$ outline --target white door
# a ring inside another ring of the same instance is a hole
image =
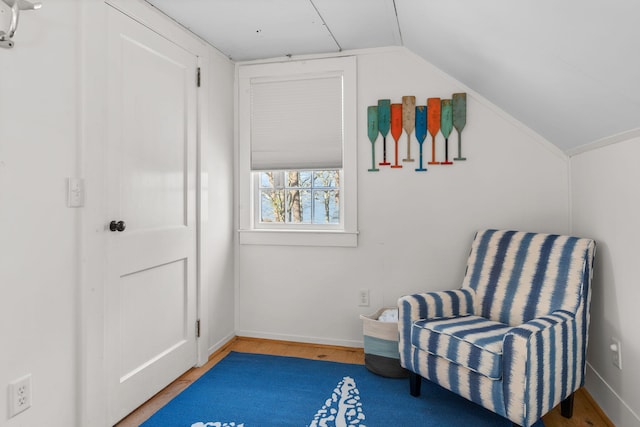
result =
[[[106,221],[104,233],[108,233],[106,315],[106,360],[109,389],[109,420],[114,424],[195,364],[197,359],[196,332],[196,132],[197,100],[196,85],[197,57],[116,10],[108,7],[108,76],[107,195],[109,216]],[[113,220],[115,231],[109,229]]]

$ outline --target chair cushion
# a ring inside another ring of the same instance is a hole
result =
[[[470,316],[424,320],[418,320],[413,323],[411,337],[412,345],[421,350],[446,359],[451,362],[493,379],[500,379],[502,375],[503,336],[513,327],[508,325],[481,317],[469,315]]]

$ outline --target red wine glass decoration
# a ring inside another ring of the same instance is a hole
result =
[[[427,122],[428,130],[432,137],[432,160],[427,164],[431,164],[436,165],[441,163],[436,160],[436,147],[435,142],[436,136],[440,129],[441,113],[441,102],[440,98],[428,98],[427,103],[427,108],[428,120]]]
[[[390,168],[402,168],[403,166],[398,163],[398,141],[402,133],[402,104],[391,104],[391,134],[395,141],[395,163]]]

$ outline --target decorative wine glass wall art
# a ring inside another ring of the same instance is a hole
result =
[[[461,139],[461,135],[462,131],[466,124],[466,93],[457,93],[452,95],[453,119],[453,125],[457,132],[458,136],[458,156],[453,160],[460,161],[465,161],[466,157],[462,157]]]
[[[419,144],[419,168],[416,168],[415,171],[422,172],[427,171],[427,169],[423,167],[423,144],[426,138],[427,132],[427,106],[416,106],[415,117],[415,130],[416,138]]]
[[[413,162],[414,160],[411,156],[411,134],[415,126],[415,108],[416,100],[415,96],[402,96],[402,121],[404,130],[407,136],[407,158],[403,159],[403,162]]]
[[[441,98],[428,98],[427,103],[427,111],[428,117],[427,128],[432,137],[432,160],[427,164],[432,165],[437,165],[441,163],[436,160],[436,136],[440,129],[441,113]]]
[[[445,161],[440,164],[447,165],[451,165],[454,163],[449,160],[448,139],[452,130],[453,126],[452,101],[449,99],[442,99],[441,102],[441,123],[440,130],[445,139]]]
[[[395,163],[390,168],[402,168],[403,166],[398,163],[398,150],[399,152],[398,143],[399,139],[402,133],[402,104],[391,104],[391,134],[394,139],[395,143]]]
[[[392,103],[392,99],[379,99],[376,105],[369,106],[367,110],[367,128],[368,137],[371,143],[372,157],[372,164],[368,171],[375,172],[381,170],[376,167],[375,152],[375,145],[379,134],[383,140],[383,159],[378,166],[389,166],[394,169],[403,167],[398,160],[400,148],[399,144],[403,131],[407,137],[407,156],[401,161],[406,162],[416,161],[411,156],[412,133],[415,137],[419,146],[419,167],[415,168],[415,172],[426,172],[423,161],[423,145],[428,132],[432,136],[431,158],[428,165],[453,165],[455,161],[464,161],[468,159],[462,156],[462,145],[461,134],[466,124],[467,106],[466,99],[467,93],[453,93],[450,99],[443,99],[436,97],[427,98],[427,105],[416,105],[416,96],[401,96],[402,103]],[[448,140],[454,128],[458,137],[458,155],[450,161]],[[395,160],[393,164],[387,160],[386,138],[390,130],[395,143]],[[444,141],[444,161],[439,161],[437,157],[438,134],[442,134]]]
[[[382,99],[378,101],[378,127],[379,131],[383,138],[383,162],[380,163],[380,166],[387,166],[391,163],[387,162],[386,153],[386,137],[389,131],[390,127],[390,99]]]
[[[379,131],[378,124],[378,106],[369,106],[367,114],[368,120],[368,136],[371,143],[372,157],[372,165],[370,169],[367,170],[371,172],[378,171],[380,170],[376,168],[375,155],[375,143],[378,136]]]

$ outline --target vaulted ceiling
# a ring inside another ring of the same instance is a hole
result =
[[[241,0],[146,0],[236,61],[389,46],[404,46],[486,98],[568,153],[584,145],[640,129],[640,1],[635,0]]]

